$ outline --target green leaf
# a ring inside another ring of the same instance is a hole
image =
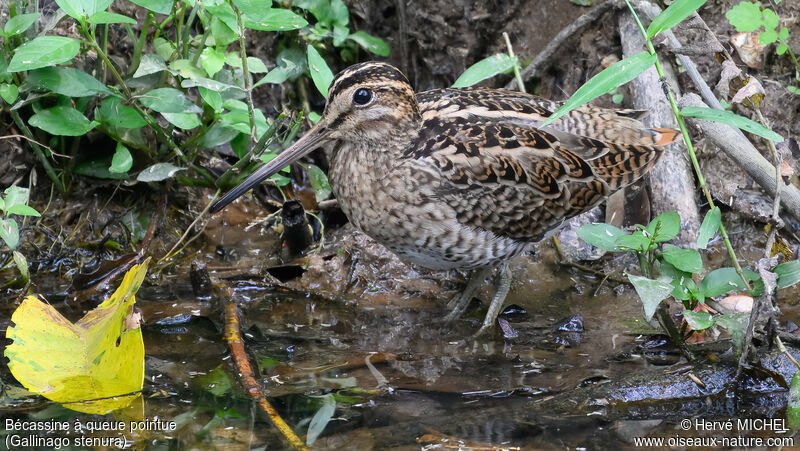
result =
[[[86,14],[86,13],[82,0],[55,0],[59,7],[68,15],[80,21]]]
[[[45,67],[30,72],[24,84],[24,88],[35,88],[48,90],[69,97],[82,97],[93,96],[98,94],[113,95],[116,93],[87,73],[71,67]]]
[[[647,50],[640,53],[624,59],[608,67],[593,77],[576,91],[570,99],[543,123],[540,127],[544,127],[576,108],[631,81],[654,64],[656,60],[656,54],[650,54]]]
[[[576,232],[583,241],[596,247],[608,251],[616,251],[620,248],[615,244],[618,237],[625,235],[625,232],[614,226],[603,223],[595,223],[581,226]]]
[[[5,207],[9,208],[15,205],[26,205],[28,202],[30,194],[30,188],[20,187],[16,185],[12,185],[4,190],[5,200]]]
[[[161,113],[167,121],[179,128],[185,130],[190,130],[198,127],[202,124],[197,114],[191,113]]]
[[[749,1],[743,1],[727,11],[725,15],[729,22],[740,32],[751,32],[760,28],[762,24],[762,14],[759,4],[753,3]]]
[[[115,151],[111,164],[109,167],[109,172],[113,173],[124,174],[128,172],[131,168],[133,163],[133,159],[129,150],[123,144],[118,142]]]
[[[321,202],[329,197],[332,192],[327,175],[317,166],[313,164],[306,164],[304,166],[308,174],[311,185],[314,190],[316,201]]]
[[[655,237],[655,242],[664,242],[673,239],[680,231],[680,218],[677,212],[673,211],[669,211],[659,215],[650,222],[646,229],[650,235]],[[659,232],[655,232],[657,228]]]
[[[682,313],[684,318],[689,325],[692,330],[698,331],[707,329],[713,326],[715,322],[713,317],[707,312],[702,311],[700,312],[696,312],[689,310],[684,310]]]
[[[246,28],[263,31],[285,31],[304,28],[308,23],[304,18],[287,9],[271,8],[266,8],[260,14],[251,16],[247,14],[244,19],[244,24]]]
[[[8,328],[6,336],[14,342],[5,348],[5,357],[9,359],[8,366],[14,377],[28,389],[56,402],[68,403],[67,408],[87,413],[102,414],[128,406],[140,394],[128,395],[142,389],[144,377],[144,348],[138,314],[134,312],[135,294],[144,279],[149,259],[142,264],[135,266],[128,271],[116,291],[106,300],[76,323],[68,321],[52,306],[29,295],[12,314],[13,327]],[[94,400],[88,404],[80,401]]]
[[[190,101],[180,90],[173,88],[157,88],[146,93],[139,97],[139,101],[145,106],[155,111],[162,113],[201,113],[202,109]]]
[[[636,231],[630,235],[626,234],[618,237],[615,243],[619,251],[620,250],[632,250],[638,252],[643,252],[647,250],[650,244],[650,239],[644,235],[641,231]]]
[[[653,20],[647,30],[647,38],[651,39],[664,30],[668,30],[684,20],[695,11],[699,9],[707,0],[676,0]]]
[[[800,425],[800,371],[794,373],[791,379],[789,394],[786,411],[787,421],[788,428],[797,429]]]
[[[207,373],[193,378],[192,382],[204,391],[205,391],[216,397],[221,397],[233,392],[235,386],[235,382],[228,373],[223,365],[219,365]]]
[[[702,272],[703,266],[702,258],[699,252],[694,249],[685,249],[669,244],[664,244],[664,252],[660,255],[664,260],[674,266],[676,269],[690,273],[698,273]]]
[[[79,175],[104,179],[119,180],[124,180],[128,178],[127,174],[113,173],[108,170],[111,164],[111,158],[99,158],[99,159],[84,161],[75,166],[74,172]]]
[[[4,26],[4,32],[7,38],[24,32],[34,24],[41,15],[40,13],[32,13],[28,14],[20,14],[10,19]]]
[[[233,0],[233,4],[240,10],[240,12],[246,16],[251,15],[259,15],[265,8],[270,8],[272,4],[272,0]]]
[[[714,207],[706,213],[698,234],[697,247],[701,249],[706,249],[709,241],[715,236],[721,224],[721,212],[718,207]]]
[[[387,43],[383,39],[370,35],[362,30],[349,35],[347,38],[355,42],[365,49],[373,53],[383,57],[388,57],[390,53],[390,49]]]
[[[175,0],[129,0],[133,3],[154,12],[165,15],[169,14],[173,7]]]
[[[645,277],[628,274],[629,279],[633,285],[643,304],[646,320],[649,321],[653,316],[657,308],[661,301],[667,298],[673,290],[673,286],[669,283],[664,281],[650,279]]]
[[[779,25],[779,17],[771,8],[767,8],[762,11],[762,18],[764,27],[767,32],[772,32],[776,30]]]
[[[157,55],[161,57],[165,61],[171,60],[174,53],[176,53],[176,48],[174,44],[170,41],[160,37],[153,40],[153,47],[155,50]]]
[[[349,20],[349,11],[343,0],[330,0],[330,23],[336,27],[347,27]]]
[[[92,24],[113,24],[117,23],[130,24],[137,24],[136,20],[127,16],[121,14],[113,13],[105,11],[99,11],[89,17],[87,21]]]
[[[86,134],[96,126],[97,122],[90,121],[80,112],[74,108],[63,106],[58,106],[47,109],[41,110],[30,117],[29,124],[33,126],[41,129],[53,135],[62,136],[81,136]]]
[[[222,103],[223,105],[223,100],[221,95],[218,91],[209,89],[201,86],[198,90],[204,102],[216,113],[221,113],[223,110]]]
[[[699,288],[705,297],[712,297],[719,296],[733,290],[739,290],[744,289],[744,284],[734,268],[728,267],[724,267],[713,271],[706,275],[701,283]],[[760,278],[757,274],[750,270],[743,269],[743,273],[749,282]]]
[[[307,47],[308,66],[311,77],[316,87],[323,97],[326,97],[328,89],[334,77],[333,73],[325,61],[315,48],[309,44]]]
[[[721,123],[744,130],[775,142],[782,142],[784,137],[767,128],[762,125],[744,117],[733,113],[729,111],[712,109],[703,107],[685,107],[679,113],[686,117],[691,117],[704,120],[708,120]]]
[[[8,214],[13,214],[23,216],[28,216],[39,217],[41,216],[39,212],[33,208],[26,205],[18,204],[16,205],[12,205],[9,207],[7,209]]]
[[[173,75],[178,75],[184,78],[194,79],[202,77],[206,75],[203,69],[197,66],[188,59],[177,59],[177,60],[170,62],[168,66]]]
[[[133,75],[133,78],[137,78],[163,71],[168,69],[164,58],[158,54],[144,54],[136,71]]]
[[[212,77],[221,70],[225,62],[225,52],[209,47],[203,49],[200,55],[200,61],[203,68],[210,77]]]
[[[775,31],[768,31],[770,30],[759,33],[758,40],[759,44],[764,45],[768,45],[773,43],[778,40],[778,33]]]
[[[479,61],[468,68],[461,74],[452,86],[455,88],[471,86],[481,81],[506,72],[512,70],[517,61],[516,57],[511,57],[505,53],[500,53],[491,56]]]
[[[656,260],[659,275],[672,278],[671,283],[674,288],[671,294],[675,298],[683,301],[691,299],[696,299],[701,302],[705,300],[699,293],[691,274],[683,271],[679,270],[670,264],[662,260]]]
[[[750,316],[750,313],[735,313],[737,314],[717,315],[714,320],[716,325],[728,331],[737,349],[737,353],[741,354],[742,346]]]
[[[15,84],[4,83],[0,85],[0,96],[7,104],[12,105],[19,97],[19,89]]]
[[[175,166],[170,163],[157,163],[140,172],[137,178],[138,181],[147,182],[155,182],[164,180],[171,177],[179,171],[185,170],[187,168],[182,168]]]
[[[4,219],[0,219],[0,239],[7,245],[9,249],[14,250],[17,246],[19,242],[19,237],[18,226],[16,222],[13,218],[8,218]]]
[[[776,286],[778,290],[784,288],[794,285],[800,281],[800,261],[796,260],[792,260],[776,266],[772,271],[778,275],[778,278]]]
[[[334,397],[332,394],[328,394],[322,397],[323,402],[322,405],[312,418],[309,426],[306,440],[306,444],[311,447],[334,415],[336,408],[336,402]]]
[[[118,98],[114,97],[107,97],[101,101],[101,105],[98,111],[99,115],[96,115],[97,120],[104,124],[117,128],[135,129],[147,125],[146,120],[133,108],[122,104]]]
[[[80,51],[80,41],[72,38],[57,36],[42,36],[34,39],[23,44],[17,48],[7,69],[8,72],[16,72],[30,70],[70,62],[75,55]]]
[[[29,270],[27,260],[24,255],[17,251],[13,251],[12,256],[13,254],[13,259],[22,277],[24,283],[26,283],[30,280],[29,274]]]

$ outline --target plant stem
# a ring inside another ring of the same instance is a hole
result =
[[[677,106],[674,95],[668,83],[666,83],[665,76],[658,58],[656,58],[655,63],[656,70],[663,84],[665,93],[667,97],[674,115],[676,118],[689,154],[690,159],[701,189],[711,209],[715,208],[715,204],[706,184],[699,165],[685,121]],[[752,289],[744,274],[726,231],[721,221],[719,227],[720,234],[725,244],[735,270],[743,282],[745,287],[749,291]],[[651,40],[647,37],[647,33],[629,0],[625,0],[633,15],[647,43],[647,47],[650,54],[657,55]]]
[[[35,155],[44,168],[47,175],[61,193],[65,194],[65,188],[52,166],[39,145],[36,143],[30,130],[21,118],[16,110],[12,110],[11,114],[15,124],[19,127],[22,132],[28,139]]]
[[[131,75],[135,73],[139,66],[141,60],[143,48],[146,42],[150,26],[154,19],[155,14],[149,10],[146,19],[140,31],[139,38],[135,41],[133,53],[130,65],[129,66],[128,74]]]
[[[238,30],[240,50],[245,91],[247,95],[248,101],[247,103],[251,130],[250,142],[253,143],[258,139],[252,94],[252,87],[250,81],[250,77],[247,62],[247,57],[245,43],[245,29],[243,26],[242,16],[240,10],[232,1],[230,4],[236,14]]]
[[[513,67],[514,72],[518,87],[518,90],[522,92],[526,92],[526,91],[521,75],[519,61],[515,61]],[[511,42],[507,32],[502,32],[503,36],[505,40],[509,54],[510,58],[515,58],[515,56]]]

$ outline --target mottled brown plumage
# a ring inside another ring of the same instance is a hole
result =
[[[409,262],[433,269],[478,269],[449,316],[454,318],[465,309],[475,289],[494,267],[500,267],[497,289],[481,332],[492,326],[508,290],[510,280],[504,266],[507,260],[523,251],[528,243],[539,241],[569,218],[593,208],[616,190],[637,180],[654,165],[663,151],[661,146],[674,140],[675,130],[645,128],[638,120],[643,112],[580,107],[545,129],[540,126],[560,105],[525,93],[481,88],[433,90],[415,94],[404,75],[390,64],[371,62],[349,67],[337,75],[329,88],[327,105],[319,123],[288,150],[262,168],[212,206],[212,211],[218,210],[256,184],[322,144],[333,143],[333,158],[329,175],[331,186],[343,211],[355,226]]]

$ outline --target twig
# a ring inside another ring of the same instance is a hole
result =
[[[258,404],[291,447],[297,450],[308,450],[308,448],[281,417],[277,411],[266,398],[260,385],[255,378],[254,373],[249,361],[241,336],[239,320],[238,306],[232,298],[226,306],[225,323],[225,339],[231,351],[240,380],[246,391]]]
[[[609,0],[595,6],[586,13],[578,18],[571,24],[558,33],[534,58],[530,64],[521,71],[521,77],[525,82],[538,75],[538,73],[549,65],[553,57],[560,48],[567,40],[577,36],[582,29],[598,20],[602,15],[611,10],[619,9],[625,5],[621,0]],[[512,80],[504,87],[507,89],[517,89],[517,80]]]
[[[11,111],[12,118],[16,124],[23,133],[32,143],[31,147],[33,148],[35,155],[44,168],[46,173],[55,186],[56,186],[60,193],[65,193],[65,187],[55,172],[55,171],[37,142],[33,140],[31,131],[15,110]]]
[[[523,80],[522,79],[519,68],[520,66],[518,61],[516,61],[513,66],[513,69],[518,87],[518,90],[522,92],[526,92]],[[502,34],[506,43],[509,55],[512,59],[516,57],[515,56],[511,42],[508,33],[504,31]]]
[[[170,258],[173,257],[176,250],[180,244],[188,235],[194,226],[205,214],[209,209],[211,205],[216,199],[220,195],[220,190],[218,189],[212,198],[207,204],[204,209],[187,228],[179,239],[167,253],[162,258],[158,260],[157,264],[160,264]]]
[[[12,138],[24,139],[28,141],[36,144],[46,149],[54,156],[71,159],[73,157],[66,155],[60,154],[56,152],[50,147],[44,144],[26,136],[17,134],[12,134],[10,135],[0,136],[0,139],[14,139]]]
[[[243,25],[242,14],[234,2],[229,3],[236,15],[238,29],[240,51],[245,91],[247,95],[248,102],[247,103],[251,130],[250,139],[251,144],[255,142],[258,139],[258,135],[256,125],[252,92],[252,88],[250,80],[245,43],[245,28]]]

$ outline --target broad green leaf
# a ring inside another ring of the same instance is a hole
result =
[[[165,61],[171,60],[176,51],[175,45],[170,41],[166,39],[160,37],[153,40],[153,47],[155,50],[157,55],[161,57]]]
[[[239,131],[226,126],[218,121],[203,135],[199,142],[199,146],[204,149],[216,147],[229,142],[241,133]]]
[[[17,86],[13,84],[6,83],[2,83],[0,86],[0,96],[4,101],[10,105],[14,103],[19,97],[19,90]]]
[[[137,178],[138,181],[147,182],[155,182],[162,181],[173,176],[173,175],[179,171],[185,170],[185,168],[181,168],[169,163],[157,163],[140,172]]]
[[[304,166],[308,174],[311,185],[314,190],[316,201],[320,202],[330,197],[332,191],[326,174],[317,166],[313,164],[308,164]]]
[[[715,207],[707,212],[704,218],[699,231],[697,243],[697,247],[701,249],[706,249],[709,241],[715,236],[721,224],[721,210],[717,207]]]
[[[680,231],[680,218],[677,212],[673,211],[671,211],[660,214],[649,223],[646,229],[650,235],[655,235],[655,242],[664,242],[673,239]]]
[[[713,326],[715,322],[713,317],[707,312],[702,311],[700,312],[696,312],[689,310],[684,310],[682,313],[684,318],[687,322],[692,330],[699,331],[707,329]]]
[[[41,15],[40,13],[31,13],[29,14],[20,14],[10,19],[4,26],[4,32],[7,38],[24,32],[31,26],[32,26]]]
[[[792,260],[776,266],[773,270],[774,273],[778,274],[778,278],[776,286],[779,289],[788,287],[800,282],[800,261],[796,260]]]
[[[740,32],[751,32],[760,28],[762,24],[762,14],[759,4],[748,1],[742,1],[726,12],[725,16],[732,25]]]
[[[383,57],[388,57],[390,53],[390,49],[387,43],[383,39],[370,35],[363,31],[358,31],[349,35],[348,39],[352,40],[368,51]]]
[[[690,117],[722,123],[757,135],[775,142],[782,142],[784,137],[767,128],[762,125],[744,117],[733,113],[729,111],[713,109],[704,107],[686,107],[680,110],[680,114],[686,117]]]
[[[71,67],[45,67],[30,72],[23,87],[28,88],[33,87],[48,90],[69,97],[80,97],[93,96],[98,94],[113,95],[116,93],[87,73]]]
[[[133,163],[133,159],[129,150],[123,144],[118,142],[112,160],[109,170],[110,173],[125,174],[131,169]]]
[[[173,75],[178,75],[184,78],[188,78],[193,79],[203,77],[206,75],[203,69],[197,66],[188,59],[178,59],[169,63],[168,67]]]
[[[190,130],[200,126],[202,124],[197,114],[191,113],[161,113],[167,121],[179,128],[185,130]]]
[[[55,0],[57,5],[68,15],[80,21],[86,14],[86,13],[82,0]]]
[[[16,185],[12,185],[5,189],[4,193],[5,199],[5,208],[9,208],[15,205],[25,205],[28,203],[30,194],[30,188],[21,187]]]
[[[233,0],[233,4],[239,9],[241,13],[247,16],[252,15],[258,15],[265,9],[270,8],[272,4],[272,0]]]
[[[654,37],[659,33],[673,27],[684,20],[695,11],[699,9],[707,0],[676,0],[653,20],[647,30],[647,38],[650,39]]]
[[[619,250],[616,241],[620,236],[625,235],[625,232],[614,226],[603,223],[595,223],[581,226],[576,232],[579,237],[584,241],[598,248],[608,251],[615,251]]]
[[[248,71],[251,73],[267,73],[268,69],[262,60],[256,57],[247,57]],[[229,66],[239,69],[242,69],[242,61],[239,53],[230,52],[224,55],[225,61]]]
[[[690,273],[698,273],[702,272],[703,266],[702,258],[699,252],[694,249],[685,249],[669,244],[664,244],[664,252],[660,255],[663,259],[678,269]]]
[[[800,370],[794,373],[791,379],[786,411],[787,423],[788,427],[792,429],[797,429],[800,425]]]
[[[602,95],[612,91],[618,87],[632,80],[655,64],[657,54],[651,54],[646,51],[642,52],[624,59],[608,67],[593,77],[576,91],[570,99],[543,123],[541,127],[547,126],[562,116],[576,108]]]
[[[264,77],[254,84],[254,88],[266,83],[275,84],[279,84],[285,82],[289,78],[289,74],[283,67],[277,67],[272,70]]]
[[[316,87],[323,97],[326,97],[328,89],[334,77],[333,73],[325,61],[315,48],[309,44],[307,47],[308,63],[309,72]]]
[[[28,389],[56,402],[68,403],[67,408],[87,413],[102,414],[128,406],[136,397],[128,395],[142,390],[144,375],[144,348],[140,326],[140,315],[134,311],[135,294],[144,279],[149,260],[130,269],[117,289],[110,297],[76,323],[68,321],[52,306],[29,295],[14,312],[11,319],[14,326],[7,329],[6,338],[14,341],[5,348],[5,357],[9,359],[8,365],[14,377]]]
[[[215,49],[211,47],[205,47],[200,55],[200,60],[201,64],[208,75],[208,76],[212,77],[224,67],[225,57],[224,52]]]
[[[96,126],[97,122],[90,121],[80,112],[74,108],[63,106],[58,106],[47,109],[41,110],[30,117],[29,124],[33,126],[41,129],[53,135],[62,136],[81,136],[86,134]]]
[[[186,88],[197,87],[201,87],[219,92],[222,92],[231,89],[242,91],[243,89],[238,86],[221,82],[213,79],[199,76],[185,79],[181,83],[181,87]]]
[[[680,270],[668,263],[662,260],[657,260],[656,263],[658,270],[660,276],[671,277],[671,283],[674,288],[671,294],[675,298],[683,301],[695,298],[702,302],[705,300],[698,293],[697,286],[692,278],[692,274]]]
[[[104,124],[117,128],[122,128],[133,129],[142,127],[148,124],[146,120],[133,108],[122,104],[118,98],[114,97],[107,97],[101,101],[101,105],[98,111],[99,115],[95,117]]]
[[[72,38],[57,36],[42,36],[29,41],[17,48],[7,69],[8,72],[16,72],[30,70],[70,62],[75,55],[80,51],[80,41]]]
[[[209,106],[216,113],[221,113],[223,110],[222,103],[223,105],[223,100],[221,95],[218,91],[207,88],[200,86],[198,90],[205,104]]]
[[[322,405],[312,418],[309,424],[306,442],[308,446],[312,445],[323,431],[335,413],[336,407],[336,402],[334,397],[332,394],[328,394],[322,397]]]
[[[221,397],[233,391],[236,383],[225,369],[225,365],[221,364],[210,371],[192,378],[192,384],[197,386],[202,390],[216,397]]]
[[[160,54],[146,54],[143,55],[139,65],[133,76],[135,78],[141,77],[169,69],[168,68],[164,59]]]
[[[641,231],[636,231],[631,234],[624,234],[618,237],[615,243],[618,250],[633,250],[639,252],[647,251],[650,244],[650,238],[646,237]]]
[[[112,159],[110,158],[101,158],[99,159],[84,161],[75,166],[74,172],[79,175],[104,179],[119,180],[124,180],[128,178],[127,174],[114,173],[109,171]]]
[[[749,321],[750,315],[749,313],[735,313],[737,314],[717,315],[714,319],[716,325],[723,328],[728,331],[737,349],[737,353],[740,354],[742,348],[747,326]]]
[[[471,86],[481,81],[513,69],[514,65],[517,61],[516,57],[511,57],[505,53],[500,53],[491,56],[479,61],[468,68],[461,74],[452,86],[455,88]]]
[[[18,204],[16,205],[12,205],[6,210],[10,214],[14,214],[22,216],[26,216],[41,217],[40,213],[33,208],[26,205]]]
[[[733,290],[739,290],[744,289],[744,284],[734,268],[730,267],[726,267],[717,269],[709,273],[702,281],[699,288],[705,297],[712,297],[719,296]],[[749,282],[761,278],[754,272],[749,270],[743,269],[743,273]]]
[[[349,13],[348,9],[343,0],[330,0],[330,23],[337,27],[347,27],[349,20]]]
[[[173,7],[175,0],[129,0],[133,3],[154,12],[165,15],[169,14]]]
[[[13,218],[8,218],[4,219],[0,219],[0,238],[6,245],[9,249],[14,250],[17,246],[19,242],[19,235],[18,226],[16,222]]]
[[[673,286],[669,283],[661,280],[655,280],[640,276],[628,274],[628,277],[640,298],[644,307],[645,318],[648,322],[652,318],[657,308],[661,301],[667,298],[673,290]]]
[[[250,29],[264,31],[285,31],[297,29],[305,27],[308,23],[304,18],[287,9],[273,8],[268,8],[255,15],[246,15],[244,22],[245,27]]]
[[[145,106],[155,111],[162,113],[201,113],[203,110],[193,103],[178,89],[168,88],[158,88],[150,91],[140,96],[139,101]]]
[[[127,16],[121,14],[113,13],[105,11],[99,11],[89,17],[87,21],[92,24],[112,24],[116,23],[131,24],[135,24],[138,22],[136,20]]]
[[[779,24],[779,18],[777,14],[773,10],[769,8],[765,8],[762,12],[762,19],[764,27],[767,32],[772,32],[778,28]],[[777,32],[776,35],[777,38]]]

